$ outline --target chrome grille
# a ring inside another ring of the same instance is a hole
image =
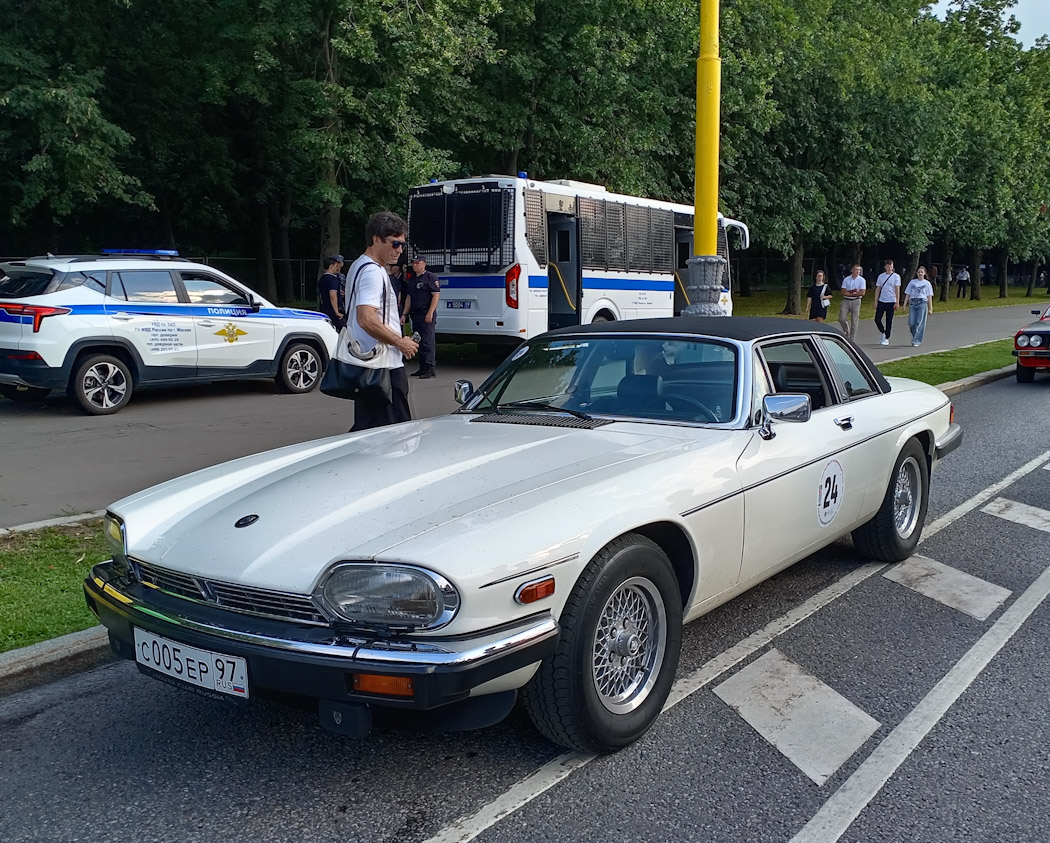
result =
[[[139,560],[133,560],[141,581],[169,594],[209,605],[215,605],[241,613],[318,625],[328,626],[328,621],[309,597],[305,596],[228,583],[192,576],[156,566]]]
[[[198,600],[204,597],[194,578],[188,575],[153,566],[135,559],[136,567],[141,581],[145,584],[150,585],[171,594]]]

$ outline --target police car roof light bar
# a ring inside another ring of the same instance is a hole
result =
[[[108,255],[150,256],[175,257],[179,257],[178,250],[158,249],[102,249],[100,253]]]

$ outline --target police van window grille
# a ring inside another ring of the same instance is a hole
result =
[[[632,271],[652,271],[652,245],[650,239],[651,226],[649,208],[630,205],[626,208],[628,269]]]
[[[436,190],[424,188],[410,194],[408,215],[409,235],[412,257],[421,256],[427,260],[428,268],[434,271],[443,271],[446,260],[447,243],[446,238],[446,196],[439,188]]]
[[[606,260],[608,270],[627,271],[627,257],[625,231],[625,206],[621,203],[606,201]]]
[[[582,266],[587,269],[606,269],[606,237],[605,200],[578,197],[578,216],[580,225],[581,255]]]
[[[476,271],[502,269],[513,262],[513,192],[506,189],[470,185],[464,186],[448,197],[446,218],[451,220],[448,237],[449,268]]]
[[[685,228],[691,230],[693,229],[693,215],[685,212],[674,212],[674,226],[677,228]]]
[[[538,263],[544,266],[547,262],[547,242],[546,219],[543,203],[543,195],[541,191],[525,189],[524,193],[526,226],[526,240]]]
[[[726,229],[719,223],[717,237],[717,255],[727,260],[729,259],[728,239]]]
[[[674,267],[675,257],[673,221],[673,211],[653,208],[651,214],[652,268],[654,272],[671,273]]]

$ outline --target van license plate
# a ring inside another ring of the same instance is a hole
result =
[[[469,300],[448,300],[446,303],[446,308],[451,309],[470,309],[472,304]]]
[[[249,697],[246,663],[246,659],[191,647],[134,627],[135,657],[138,663],[154,671],[198,687],[245,699]]]

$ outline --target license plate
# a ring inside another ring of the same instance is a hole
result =
[[[451,309],[470,309],[472,305],[471,301],[467,300],[448,300],[446,303],[446,308]]]
[[[134,632],[136,662],[149,669],[197,687],[222,693],[244,699],[249,698],[246,659],[191,647],[153,634],[135,627]]]

